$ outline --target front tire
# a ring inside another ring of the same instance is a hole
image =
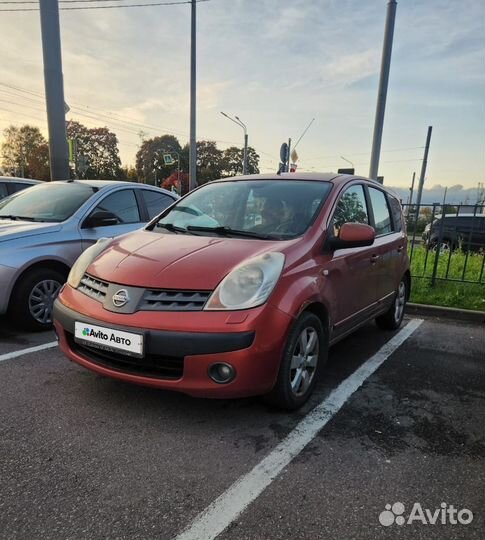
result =
[[[409,296],[409,283],[407,278],[403,277],[400,282],[396,291],[394,300],[388,311],[382,315],[376,318],[377,327],[387,330],[395,330],[399,328],[404,317],[405,305]]]
[[[325,363],[328,352],[328,337],[320,319],[314,314],[310,312],[304,312],[296,321],[290,331],[284,350],[276,383],[271,393],[266,396],[268,402],[276,407],[288,410],[295,410],[302,406],[308,399],[312,393],[317,380],[318,373]]]
[[[66,276],[57,270],[37,268],[27,272],[16,285],[10,301],[10,312],[14,320],[15,324],[26,330],[33,331],[41,331],[50,329],[52,326],[52,309],[53,303],[62,285],[66,280]]]

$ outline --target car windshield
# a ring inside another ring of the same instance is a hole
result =
[[[237,181],[228,181],[211,183],[191,193],[162,215],[158,221],[150,225],[151,230],[168,231],[175,234],[222,235],[240,237],[283,240],[301,236],[312,223],[331,189],[331,184],[327,182],[315,181],[272,179],[273,180]]]
[[[51,222],[61,222],[68,218],[88,199],[92,196],[95,190],[92,186],[83,184],[67,183],[47,183],[34,186],[26,190],[21,191],[7,198],[0,201],[0,219]]]

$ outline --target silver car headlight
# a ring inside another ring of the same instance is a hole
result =
[[[108,245],[112,240],[112,238],[101,238],[96,243],[85,250],[76,261],[72,267],[68,277],[67,282],[70,286],[76,289],[78,287],[83,276],[89,266],[94,260]]]
[[[204,309],[209,310],[237,310],[257,307],[265,302],[273,290],[282,272],[285,258],[283,254],[278,252],[270,252],[247,260],[235,267],[221,282],[210,297]]]

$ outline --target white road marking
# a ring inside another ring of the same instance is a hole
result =
[[[391,339],[375,354],[346,379],[323,401],[304,418],[277,447],[249,472],[241,477],[199,514],[175,540],[213,540],[231,524],[272,482],[278,475],[305,447],[341,408],[349,398],[385,361],[422,324],[423,320],[413,319],[402,330]]]
[[[58,345],[58,341],[53,341],[40,345],[24,349],[22,349],[12,352],[0,355],[0,362],[1,362],[22,356],[28,354],[41,351],[47,349],[55,347]]]

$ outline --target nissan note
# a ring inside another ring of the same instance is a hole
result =
[[[401,324],[410,290],[410,276],[406,237],[400,202],[389,190],[374,181],[344,174],[284,174],[278,175],[251,175],[214,181],[195,189],[139,230],[114,239],[104,238],[86,250],[74,265],[54,307],[54,323],[62,351],[73,361],[104,376],[152,387],[175,390],[199,397],[229,398],[264,394],[274,404],[285,409],[299,408],[311,395],[331,345],[374,318],[381,329],[397,329]]]

